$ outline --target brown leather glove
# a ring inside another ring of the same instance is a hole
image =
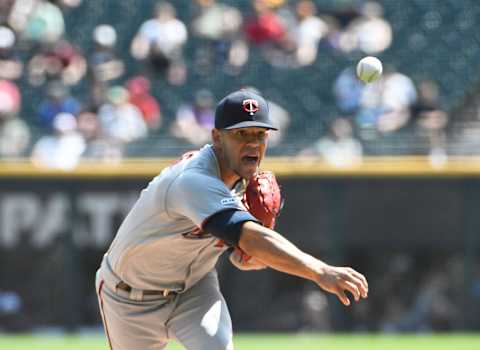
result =
[[[275,221],[282,207],[282,201],[280,189],[273,172],[269,171],[260,171],[251,178],[248,184],[242,201],[249,212],[259,220],[261,221],[264,226],[273,229],[275,225]]]

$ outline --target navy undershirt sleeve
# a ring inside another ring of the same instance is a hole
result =
[[[207,219],[203,226],[204,231],[222,240],[230,246],[237,246],[239,241],[243,223],[247,221],[252,221],[260,223],[253,215],[246,211],[234,209],[230,209],[216,213]]]

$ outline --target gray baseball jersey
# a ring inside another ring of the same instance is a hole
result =
[[[163,170],[142,192],[138,200],[122,224],[97,273],[96,286],[104,328],[111,348],[116,350],[139,349],[164,349],[170,339],[177,339],[188,349],[233,349],[231,321],[227,306],[220,292],[214,267],[220,255],[226,248],[218,239],[202,231],[202,223],[215,213],[228,209],[246,210],[239,199],[246,187],[246,181],[239,182],[234,190],[230,191],[221,180],[217,160],[212,146],[207,145],[198,152]],[[167,296],[146,294],[142,291],[157,291],[166,289],[178,292]],[[128,284],[131,288],[129,293],[117,288],[120,282]]]
[[[218,239],[202,232],[202,225],[205,220],[217,212],[231,208],[245,210],[238,196],[231,192],[221,180],[216,157],[211,145],[206,145],[198,153],[163,170],[142,192],[138,200],[122,224],[108,252],[109,263],[113,270],[124,282],[139,289],[150,290],[168,289],[182,291],[189,288],[214,268],[218,258],[227,247],[218,243]],[[241,187],[236,191],[242,191]]]

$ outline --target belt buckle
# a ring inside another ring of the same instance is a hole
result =
[[[137,301],[141,301],[145,298],[144,297],[143,291],[135,288],[131,288],[130,292],[129,293],[129,298],[132,300]]]
[[[162,293],[164,297],[168,297],[169,293],[170,295],[170,290],[168,289],[164,289]]]

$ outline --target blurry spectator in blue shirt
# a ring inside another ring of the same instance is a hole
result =
[[[335,80],[333,90],[337,107],[343,115],[353,116],[357,112],[360,107],[362,95],[365,85],[364,83],[357,78],[355,71],[353,67],[349,67],[344,69]]]
[[[67,87],[58,81],[55,81],[50,83],[47,89],[47,96],[40,104],[38,112],[38,120],[42,127],[47,131],[53,130],[52,129],[53,118],[60,113],[68,113],[76,116],[80,110],[81,106],[80,102],[75,98],[71,96]]]
[[[367,84],[362,92],[359,112],[356,117],[357,124],[364,130],[371,129],[382,134],[392,133],[406,126],[410,119],[411,115],[411,107],[417,100],[417,93],[416,88],[412,80],[406,75],[397,71],[392,67],[386,67],[385,72],[379,80],[373,83]]]

